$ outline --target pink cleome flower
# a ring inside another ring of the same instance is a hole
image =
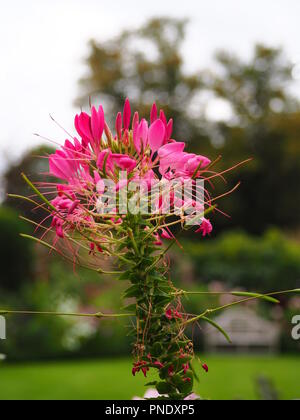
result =
[[[158,114],[157,105],[153,105],[150,117],[150,125],[145,119],[141,119],[136,111],[132,120],[131,106],[127,98],[123,113],[118,113],[115,126],[116,132],[115,137],[106,123],[102,106],[92,107],[90,115],[84,112],[75,116],[75,126],[78,136],[66,141],[62,147],[49,157],[49,173],[64,183],[56,183],[57,196],[51,203],[54,208],[52,226],[56,231],[57,238],[64,238],[66,233],[77,227],[84,227],[91,230],[96,224],[102,211],[107,210],[107,214],[117,213],[116,205],[111,207],[108,201],[100,202],[106,191],[105,180],[109,180],[114,183],[116,192],[121,191],[133,182],[140,181],[146,194],[153,183],[158,181],[187,180],[194,181],[196,177],[204,178],[204,173],[211,162],[207,157],[185,152],[185,142],[177,142],[172,138],[173,120],[168,121],[163,110]],[[199,208],[195,196],[188,199],[179,199],[171,190],[170,195],[171,206],[176,205],[195,210]],[[156,246],[162,246],[162,239],[170,240],[174,239],[172,232],[165,228],[152,233]],[[159,193],[154,204],[156,211],[166,210],[167,206],[165,193]],[[212,232],[211,223],[205,218],[198,230],[204,237]],[[111,216],[111,220],[114,225],[122,224],[122,217]],[[91,253],[96,249],[102,249],[101,244],[96,241],[91,246]],[[119,176],[122,171],[128,175],[126,180],[120,180]],[[210,204],[209,197],[203,207]]]

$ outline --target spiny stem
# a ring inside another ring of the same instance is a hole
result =
[[[130,228],[128,228],[128,236],[130,237],[134,250],[137,255],[141,254],[140,253],[137,246],[133,233],[132,229]]]
[[[22,311],[4,310],[0,310],[0,315],[36,315],[57,316],[82,317],[99,318],[97,319],[104,318],[113,318],[130,317],[135,315],[133,314],[104,314],[100,312],[94,314],[82,313],[75,313],[53,312],[31,311]]]

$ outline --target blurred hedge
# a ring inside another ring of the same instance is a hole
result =
[[[206,283],[213,281],[221,281],[232,287],[240,286],[250,290],[265,291],[274,291],[299,287],[300,283],[300,244],[293,240],[289,239],[277,230],[270,230],[261,237],[251,236],[243,232],[232,232],[226,233],[216,239],[210,241],[192,242],[185,243],[185,248],[186,252],[192,260],[197,278],[197,282]]]
[[[0,207],[0,265],[1,269],[0,282],[0,290],[4,290],[14,292],[18,290],[22,283],[30,281],[33,269],[33,253],[32,244],[21,237],[19,233],[27,233],[28,228],[24,222],[18,218],[18,214],[14,210],[3,207]]]

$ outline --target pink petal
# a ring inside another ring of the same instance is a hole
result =
[[[134,144],[136,149],[139,154],[141,151],[142,145],[143,147],[144,151],[147,145],[148,135],[148,124],[146,120],[144,119],[142,119],[142,120],[138,127],[134,136]]]
[[[199,162],[200,160],[201,162],[201,168],[205,168],[206,166],[210,165],[211,161],[210,159],[204,156],[198,155]]]
[[[172,159],[172,155],[176,153],[182,153],[185,147],[185,143],[183,142],[173,142],[175,143],[170,143],[161,147],[158,152],[159,157],[162,158],[166,158],[170,156],[170,159]]]
[[[128,97],[125,102],[123,114],[123,121],[124,127],[127,131],[129,129],[131,117],[131,108],[130,103]]]
[[[49,158],[49,170],[50,174],[58,178],[64,179],[68,179],[65,176],[65,174],[56,163],[55,155],[51,155]]]
[[[150,148],[151,148],[152,152],[156,152],[163,144],[166,132],[165,127],[162,121],[161,120],[157,120],[150,126],[148,136]]]

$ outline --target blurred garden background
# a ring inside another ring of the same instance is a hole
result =
[[[61,125],[73,133],[71,115],[88,107],[89,101],[104,104],[107,118],[121,108],[127,96],[143,116],[148,116],[153,100],[175,121],[174,138],[188,142],[189,150],[215,159],[222,155],[218,168],[225,169],[250,157],[253,161],[227,175],[227,185],[220,180],[215,184],[215,194],[229,190],[241,180],[240,190],[222,200],[220,209],[227,215],[216,214],[212,219],[214,230],[209,240],[187,235],[180,238],[182,248],[171,250],[172,274],[175,285],[185,290],[224,291],[234,290],[264,292],[300,288],[300,47],[295,47],[300,31],[295,19],[300,11],[299,3],[295,1],[240,2],[233,0],[225,2],[212,1],[210,7],[201,1],[193,3],[197,9],[193,15],[192,7],[175,6],[168,14],[167,3],[162,10],[158,1],[152,1],[153,10],[135,1],[119,2],[119,9],[104,2],[82,1],[45,2],[44,10],[33,0],[23,16],[21,2],[14,0],[15,9],[5,11],[17,34],[12,37],[10,50],[1,39],[0,45],[7,62],[1,70],[2,112],[1,156],[0,257],[0,309],[47,311],[118,312],[123,305],[122,294],[127,286],[113,279],[70,266],[47,250],[20,237],[20,233],[32,233],[32,227],[18,215],[40,222],[44,215],[39,209],[33,211],[30,203],[9,198],[6,194],[31,195],[19,174],[24,171],[33,182],[48,171],[47,160],[40,157],[53,151],[54,143],[43,138],[49,126],[41,124],[52,110]],[[7,316],[7,340],[0,340],[0,399],[129,399],[144,392],[142,378],[131,377],[130,340],[126,333],[128,321],[97,321],[35,316]],[[194,338],[197,355],[209,365],[209,374],[200,372],[196,390],[207,399],[300,399],[300,340],[292,340],[292,318],[300,313],[300,296],[283,296],[280,306],[265,302],[251,302],[244,307],[244,316],[239,310],[221,314],[218,321],[232,332],[233,346],[226,345],[215,333],[201,325],[189,332]],[[183,302],[188,313],[200,313],[208,307],[229,303],[230,299],[194,296]],[[55,80],[64,62],[64,52],[69,58],[68,45],[76,65],[70,74],[62,71],[61,84]],[[49,118],[56,130],[50,129],[51,139],[61,143],[67,135]],[[42,78],[34,80],[28,76],[37,61]],[[73,18],[77,26],[74,40],[68,32]],[[109,28],[99,34],[92,29],[97,25]],[[28,127],[33,131],[40,129],[39,136],[28,136]],[[29,26],[34,17],[42,17],[37,26]],[[63,121],[56,114],[56,102],[58,111],[64,106]],[[201,38],[202,25],[212,29]],[[76,89],[71,90],[69,77],[74,77]],[[78,51],[75,45],[81,34],[83,40]],[[48,70],[47,59],[56,64]],[[67,20],[65,33],[59,28]],[[54,102],[51,90],[57,93]],[[208,43],[207,50],[201,44]]]

